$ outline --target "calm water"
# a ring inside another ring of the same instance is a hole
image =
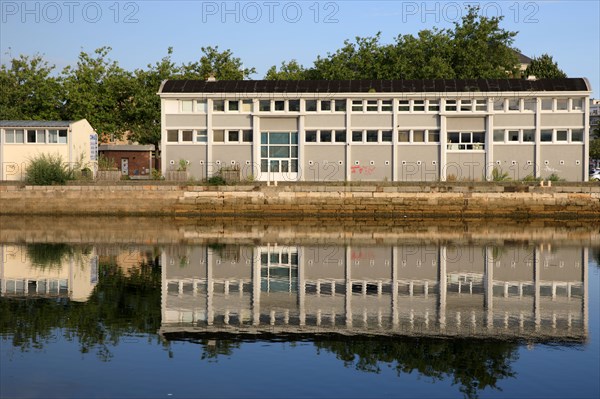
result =
[[[133,397],[515,397],[596,398],[600,396],[599,274],[600,238],[597,227],[581,225],[530,225],[405,223],[381,222],[350,223],[281,221],[272,223],[141,219],[4,219],[0,236],[0,396],[52,398]]]

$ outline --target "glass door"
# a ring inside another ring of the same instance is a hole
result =
[[[296,181],[298,178],[298,132],[261,132],[261,167],[260,180],[265,181],[271,181],[275,180],[280,181]]]

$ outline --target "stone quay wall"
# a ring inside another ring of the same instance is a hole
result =
[[[117,185],[20,186],[16,185],[0,185],[0,215],[126,215],[201,216],[288,217],[292,216],[311,217],[318,216],[331,217],[458,218],[543,218],[600,219],[600,186],[589,184],[577,186],[552,187],[493,185],[388,185],[285,185],[275,186],[257,185],[213,186],[124,184]]]

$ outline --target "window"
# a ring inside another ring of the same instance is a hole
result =
[[[251,130],[243,130],[242,133],[243,138],[243,142],[253,142],[253,131]]]
[[[504,142],[505,140],[505,131],[496,129],[493,133],[493,138],[494,142]]]
[[[335,142],[346,142],[346,131],[344,130],[339,130],[335,131]]]
[[[45,130],[37,129],[39,130],[27,130],[27,143],[45,143]]]
[[[359,111],[357,112],[363,111],[363,101],[361,100],[352,100],[352,111]]]
[[[439,131],[435,130],[432,130],[428,131],[428,142],[433,143],[438,143],[440,140]]]
[[[223,130],[213,130],[213,142],[224,142],[225,140],[225,131]]]
[[[508,102],[508,110],[511,111],[519,111],[520,109],[520,100],[518,99],[509,99]]]
[[[331,111],[331,101],[329,100],[323,100],[321,101],[320,102],[320,110],[323,111]]]
[[[239,111],[239,101],[228,101],[228,111]]]
[[[313,112],[317,111],[317,101],[315,100],[307,100],[305,101],[306,111],[309,112]]]
[[[417,112],[421,112],[425,111],[425,101],[423,100],[413,100],[413,111]]]
[[[253,101],[251,100],[243,100],[242,103],[242,112],[252,112],[253,106]]]
[[[368,131],[367,132],[366,141],[369,142],[378,142],[378,131],[376,130],[370,130]]]
[[[377,112],[378,110],[378,101],[376,100],[367,100],[367,112]]]
[[[317,131],[306,131],[305,134],[305,142],[317,142]]]
[[[200,142],[205,143],[207,142],[207,131],[205,130],[198,130],[196,133],[196,142]]]
[[[398,111],[401,112],[406,112],[410,111],[410,100],[399,100],[398,105]]]
[[[553,108],[553,99],[545,98],[543,99],[542,100],[542,110],[547,111],[551,111]]]
[[[168,130],[167,133],[167,142],[178,142],[179,140],[178,136],[178,131],[176,130]]]
[[[225,109],[225,104],[224,100],[213,100],[213,111],[219,112],[223,112]]]
[[[571,133],[571,141],[574,142],[583,142],[583,130],[581,129],[573,129]]]
[[[192,142],[193,140],[193,131],[191,130],[183,130],[182,133],[182,142]]]
[[[455,100],[446,100],[446,104],[445,109],[447,111],[457,111],[457,101]]]
[[[520,132],[519,130],[509,130],[508,133],[508,141],[511,142],[519,142],[519,138]]]
[[[557,130],[556,133],[556,141],[562,141],[564,142],[568,140],[568,131],[566,130]]]
[[[398,142],[409,142],[410,140],[410,131],[398,131]]]
[[[332,140],[332,132],[328,130],[324,130],[320,131],[320,141],[323,142],[331,142]]]
[[[229,142],[239,142],[239,131],[235,130],[229,130],[231,131],[227,131],[228,141]]]
[[[579,98],[573,98],[572,101],[572,110],[583,110],[583,100]]]
[[[428,103],[428,111],[432,112],[436,112],[439,111],[439,101],[435,100],[429,100]]]
[[[274,110],[277,111],[284,111],[285,109],[285,101],[283,100],[278,100],[274,101]]]
[[[393,136],[393,132],[391,131],[382,131],[382,137],[381,141],[384,142],[392,142]]]
[[[464,99],[462,100],[460,100],[460,111],[471,111],[472,109],[472,100],[468,100]]]
[[[477,99],[475,103],[475,110],[478,111],[487,111],[487,100],[485,99]]]
[[[523,102],[524,106],[524,110],[529,111],[535,111],[537,106],[537,102],[535,98],[525,98]]]
[[[483,150],[485,142],[485,132],[449,132],[447,136],[448,140],[448,150]]]
[[[352,131],[352,141],[355,142],[362,142],[363,140],[363,132],[361,131]]]
[[[24,143],[24,139],[25,135],[23,130],[16,130],[10,129],[12,130],[6,130],[5,133],[5,139],[6,143]]]
[[[425,142],[425,131],[421,130],[414,130],[413,133],[413,142]]]
[[[504,111],[505,99],[503,98],[496,98],[498,99],[494,99],[493,105],[494,109],[494,111]]]
[[[269,112],[271,109],[271,104],[270,100],[260,100],[259,103],[259,111],[265,112]]]
[[[207,104],[206,100],[197,100],[196,103],[196,112],[200,112],[205,113],[207,112]]]
[[[557,99],[556,102],[556,110],[561,111],[566,111],[568,108],[568,99]]]
[[[335,111],[338,112],[345,112],[346,110],[346,101],[345,99],[343,100],[334,100],[335,107]]]
[[[392,110],[392,100],[382,100],[381,104],[381,111],[386,112],[391,112]]]
[[[181,100],[181,111],[184,112],[189,112],[189,113],[193,112],[193,100]]]
[[[541,142],[552,142],[553,132],[551,129],[545,129],[541,130]]]
[[[535,140],[535,130],[531,129],[525,129],[522,134],[523,136],[523,142],[534,142]]]
[[[291,112],[299,112],[300,110],[300,100],[289,100],[288,105],[290,113]]]
[[[268,171],[276,173],[286,173],[290,172],[294,173],[298,173],[298,136],[296,132],[261,132],[261,139],[261,170],[264,172]]]

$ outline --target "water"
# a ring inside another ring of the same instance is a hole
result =
[[[600,235],[594,225],[563,223],[506,225],[501,222],[411,221],[269,221],[162,219],[85,219],[1,218],[0,397],[80,398],[107,397],[175,398],[180,397],[578,397],[600,397],[599,274]]]

